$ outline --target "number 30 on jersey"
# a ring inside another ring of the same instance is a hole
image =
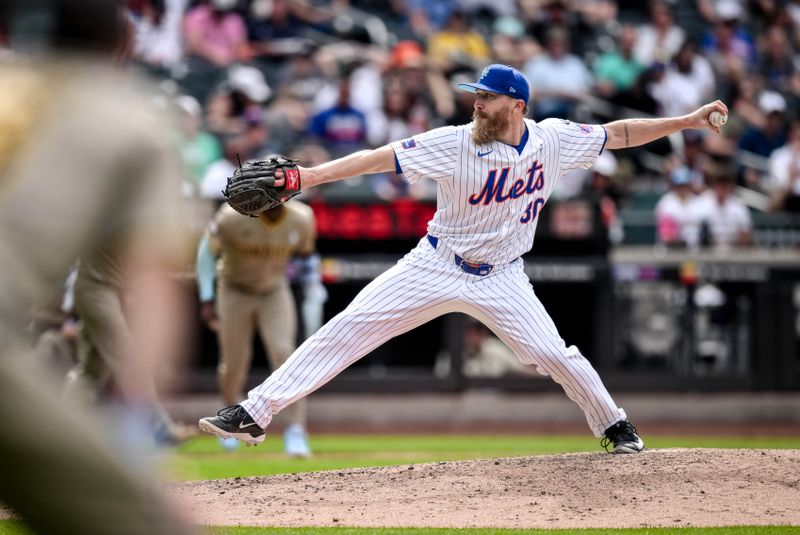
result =
[[[519,221],[524,224],[528,223],[533,220],[537,217],[538,212],[545,203],[545,200],[541,198],[538,198],[528,204],[523,212],[523,214]]]

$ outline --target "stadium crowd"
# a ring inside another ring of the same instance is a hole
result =
[[[497,61],[523,70],[533,86],[533,118],[560,117],[588,123],[629,116],[666,116],[682,114],[715,97],[729,103],[732,113],[721,135],[692,132],[637,150],[617,152],[618,160],[600,164],[613,174],[600,182],[589,171],[565,179],[556,196],[597,195],[608,202],[604,214],[614,237],[616,212],[640,182],[646,190],[664,192],[677,168],[689,170],[692,197],[702,194],[717,176],[728,175],[745,190],[744,200],[754,211],[800,211],[800,78],[795,55],[800,35],[800,2],[773,0],[687,0],[640,2],[620,0],[416,0],[385,2],[369,0],[130,0],[129,17],[135,37],[131,60],[164,81],[183,115],[182,148],[192,175],[186,193],[202,197],[219,197],[222,183],[235,166],[236,153],[247,159],[269,152],[287,153],[311,165],[362,147],[375,147],[440,125],[468,123],[472,112],[470,96],[455,92],[457,82],[474,79],[486,65]],[[410,186],[395,176],[374,176],[362,182],[367,195],[386,200],[406,197],[433,199],[431,184]]]
[[[132,39],[123,61],[152,75],[179,112],[182,126],[176,136],[190,173],[185,185],[186,197],[220,202],[224,180],[241,160],[276,152],[293,156],[308,167],[363,147],[374,147],[442,125],[469,123],[472,113],[472,96],[454,90],[456,83],[475,79],[488,63],[506,63],[522,70],[533,86],[532,118],[559,117],[582,122],[600,122],[627,117],[680,115],[718,97],[733,111],[720,135],[692,131],[636,149],[615,152],[590,171],[565,176],[555,193],[557,199],[581,197],[598,202],[612,242],[623,242],[622,221],[627,206],[653,210],[660,196],[670,192],[672,176],[690,176],[690,203],[704,195],[718,177],[735,185],[732,196],[736,213],[746,206],[751,213],[800,212],[800,77],[796,54],[800,39],[800,1],[783,0],[394,0],[126,0],[126,19]],[[347,193],[368,200],[435,199],[434,185],[425,181],[411,185],[392,173],[348,182]],[[658,223],[657,238],[669,243],[682,216]],[[338,186],[311,189],[303,199],[326,198]],[[0,28],[0,54],[13,54],[7,32]],[[209,221],[210,210],[203,210],[202,225]],[[676,209],[689,204],[668,202]]]

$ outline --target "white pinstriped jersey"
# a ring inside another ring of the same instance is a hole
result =
[[[514,147],[498,141],[477,145],[472,141],[472,124],[443,127],[391,144],[406,180],[412,183],[425,177],[437,181],[437,211],[428,225],[428,232],[443,241],[451,250],[470,261],[500,264],[512,261],[532,248],[539,212],[552,192],[559,178],[567,171],[577,168],[589,168],[603,149],[607,135],[604,128],[598,125],[586,125],[558,119],[547,119],[538,123],[525,118],[529,136],[521,153]]]
[[[469,125],[442,128],[391,144],[408,182],[430,177],[438,184],[438,208],[427,230],[448,246],[443,248],[423,238],[411,252],[361,290],[351,304],[303,343],[281,367],[251,392],[241,405],[260,427],[266,428],[276,413],[324,385],[344,369],[390,339],[442,315],[454,312],[466,313],[484,323],[508,345],[522,363],[535,366],[540,373],[551,376],[581,408],[593,433],[600,438],[614,423],[627,418],[625,411],[616,405],[594,369],[576,346],[567,346],[530,284],[523,262],[510,262],[531,248],[539,212],[562,174],[571,169],[590,166],[602,150],[607,136],[603,127],[576,124],[561,120],[525,121],[529,136],[521,151],[498,142],[475,146]],[[481,274],[470,271],[454,257],[454,252],[469,261],[495,264],[494,268]]]

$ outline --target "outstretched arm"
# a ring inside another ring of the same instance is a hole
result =
[[[676,132],[686,129],[702,129],[707,128],[719,133],[720,128],[711,124],[708,117],[714,110],[727,115],[729,110],[725,104],[718,100],[702,107],[690,114],[680,117],[645,119],[628,119],[616,121],[603,125],[608,135],[606,149],[620,149],[642,145]]]
[[[395,158],[394,151],[390,145],[386,145],[377,149],[371,150],[363,150],[341,158],[310,168],[299,167],[303,189],[321,184],[345,179],[366,174],[371,174],[395,171]]]

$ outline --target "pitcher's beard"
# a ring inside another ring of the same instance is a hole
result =
[[[475,110],[473,114],[473,124],[472,133],[474,142],[478,145],[484,144],[499,139],[500,135],[510,127],[510,121],[507,115],[501,111],[492,116]]]

